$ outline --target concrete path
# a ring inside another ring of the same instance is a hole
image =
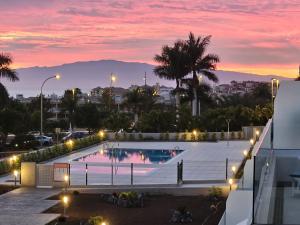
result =
[[[20,188],[10,192],[0,195],[0,225],[44,225],[53,220],[59,216],[59,214],[41,214],[42,212],[58,203],[58,200],[45,200],[48,198],[59,193],[61,190],[49,189]]]

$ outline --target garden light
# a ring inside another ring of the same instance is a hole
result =
[[[13,171],[14,179],[15,187],[17,185],[17,181],[18,171],[16,170]]]
[[[69,148],[73,148],[74,142],[74,141],[70,139],[70,140],[67,141],[67,145]]]
[[[60,74],[56,74],[55,77],[58,81],[61,77]]]
[[[115,82],[116,80],[116,76],[112,75],[111,78],[111,82]]]
[[[99,135],[102,139],[104,136],[104,131],[100,130],[102,131],[99,131]]]
[[[102,222],[101,225],[107,225],[107,223],[106,222]]]
[[[250,140],[251,145],[254,145],[254,141],[255,140],[251,139]]]
[[[260,133],[259,130],[256,130],[256,136],[259,136]]]
[[[101,147],[100,152],[101,153],[99,154],[104,155],[104,151]]]
[[[243,154],[246,158],[248,156],[248,152],[249,151],[245,150],[244,149]]]
[[[63,201],[64,205],[68,205],[69,201],[69,200],[68,196],[63,196]]]
[[[64,176],[64,181],[67,183],[69,180],[69,176],[67,175]]]
[[[232,166],[231,169],[234,174],[236,171],[236,166]]]
[[[197,135],[197,131],[195,130],[193,130],[193,135],[196,136]]]
[[[230,191],[231,191],[233,183],[233,179],[230,178],[228,182],[230,186]]]

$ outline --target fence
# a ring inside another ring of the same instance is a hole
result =
[[[27,171],[27,174],[22,173],[22,176],[28,176],[28,173],[36,174],[36,186],[59,186],[64,185],[64,175],[68,175],[68,186],[74,187],[79,186],[88,186],[90,187],[99,185],[103,186],[108,185],[177,185],[189,183],[225,183],[228,178],[233,176],[234,172],[230,169],[233,165],[237,166],[240,161],[230,160],[227,159],[222,161],[181,161],[172,163],[158,164],[124,163],[92,163],[74,162],[58,166],[56,164],[52,165],[39,164],[35,167],[35,171]]]

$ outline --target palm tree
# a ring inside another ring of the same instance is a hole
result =
[[[11,81],[14,82],[14,81],[18,81],[19,79],[15,70],[11,69],[10,66],[12,63],[12,59],[10,55],[4,53],[0,53],[0,79],[2,78],[6,78]],[[4,85],[0,83],[0,101],[5,103],[8,99],[8,93]]]
[[[210,42],[211,36],[207,36],[203,38],[199,37],[196,38],[194,34],[190,32],[189,38],[185,43],[185,50],[187,54],[188,60],[188,65],[189,73],[192,73],[192,78],[190,78],[192,84],[193,92],[192,115],[195,116],[200,114],[200,108],[201,107],[197,107],[197,102],[200,106],[200,102],[198,102],[197,88],[201,82],[199,81],[198,74],[202,75],[208,79],[214,82],[218,82],[218,79],[216,75],[213,71],[216,70],[216,64],[220,61],[218,56],[215,54],[206,54],[207,48]]]
[[[175,93],[177,118],[178,120],[178,111],[180,103],[180,89],[181,91],[180,85],[182,79],[188,74],[187,59],[188,59],[186,53],[184,49],[185,45],[183,41],[178,41],[176,42],[175,42],[173,47],[165,46],[163,46],[162,50],[161,55],[155,55],[154,59],[159,65],[154,68],[154,73],[161,78],[167,79],[170,80],[175,80],[176,82],[176,87],[174,91]]]
[[[140,111],[143,106],[143,97],[141,93],[142,93],[142,89],[140,88],[136,88],[126,93],[124,97],[125,97],[124,105],[125,105],[130,109],[131,109],[134,114],[134,123],[136,124],[138,120],[138,116]]]

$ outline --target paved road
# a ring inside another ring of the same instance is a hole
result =
[[[42,212],[58,203],[58,200],[45,200],[49,197],[59,193],[61,190],[47,189],[21,188],[8,192],[0,196],[0,225],[42,225],[46,224],[59,216],[58,214],[41,214]]]

